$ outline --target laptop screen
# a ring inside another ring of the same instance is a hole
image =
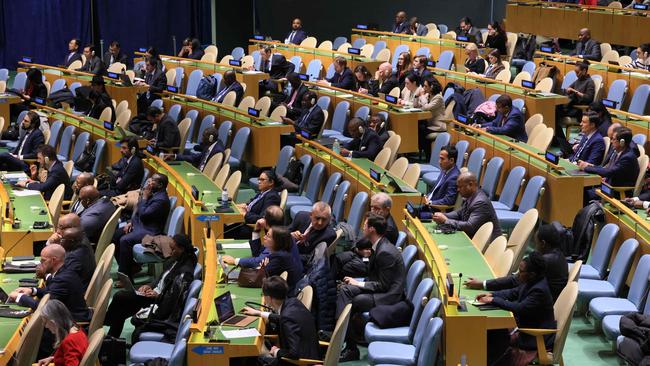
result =
[[[215,306],[219,323],[223,323],[224,322],[235,315],[234,307],[231,296],[231,293],[228,291],[223,294],[218,296],[214,300]]]

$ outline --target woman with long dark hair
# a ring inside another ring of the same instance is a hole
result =
[[[267,277],[275,276],[279,276],[285,271],[288,273],[287,282],[289,286],[289,293],[292,294],[295,286],[302,276],[302,263],[294,258],[291,253],[291,248],[294,244],[289,229],[284,226],[274,226],[266,232],[263,241],[263,245],[272,253],[262,261],[262,265],[265,269]]]

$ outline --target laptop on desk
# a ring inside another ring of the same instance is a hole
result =
[[[236,315],[230,291],[228,291],[214,298],[214,300],[217,316],[218,324],[239,327],[245,327],[258,319],[257,317],[242,315]]]
[[[315,141],[324,146],[330,148],[332,148],[333,144],[334,144],[335,138],[329,137],[322,137],[320,138],[315,140]]]

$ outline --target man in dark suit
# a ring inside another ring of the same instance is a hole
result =
[[[460,209],[446,214],[438,212],[433,214],[433,219],[436,223],[450,225],[457,230],[463,231],[471,238],[481,226],[487,222],[492,222],[494,226],[490,241],[501,235],[501,229],[494,209],[489,199],[483,190],[478,187],[478,181],[475,175],[470,172],[466,172],[460,174],[457,180],[458,191],[464,200]]]
[[[86,63],[80,68],[76,70],[79,71],[90,73],[97,75],[103,75],[105,72],[105,67],[103,62],[100,57],[95,55],[95,45],[89,44],[84,47],[83,53],[86,58]]]
[[[525,142],[527,139],[527,135],[525,129],[524,118],[522,113],[518,108],[513,107],[511,97],[507,95],[502,95],[496,99],[497,114],[494,120],[490,122],[480,124],[479,127],[490,133],[500,135],[505,135],[517,140]]]
[[[469,38],[469,42],[473,42],[477,44],[482,44],[482,36],[479,30],[473,26],[471,19],[468,17],[463,17],[460,21],[459,27],[456,30],[457,36],[464,36]]]
[[[582,28],[579,33],[578,37],[578,41],[576,44],[576,48],[571,54],[571,56],[575,56],[581,58],[592,61],[600,61],[602,57],[601,54],[600,45],[596,41],[591,38],[591,34],[589,28]]]
[[[302,112],[298,118],[294,120],[284,117],[282,117],[282,122],[293,125],[296,133],[299,134],[303,131],[308,132],[310,139],[316,138],[320,132],[322,126],[324,122],[324,114],[321,108],[316,103],[317,97],[316,93],[312,91],[308,91],[303,96],[301,105],[302,107]],[[295,138],[292,143],[292,144],[296,142]]]
[[[289,288],[286,281],[278,276],[273,276],[263,280],[262,291],[264,298],[264,303],[272,308],[273,312],[264,312],[248,307],[243,308],[243,314],[261,317],[278,329],[279,346],[273,346],[268,352],[268,356],[279,359],[284,358],[296,360],[300,358],[311,359],[320,359],[320,353],[315,320],[310,310],[305,307],[299,299],[288,297]],[[284,364],[281,360],[278,364]]]
[[[634,187],[639,173],[639,166],[637,158],[638,150],[632,147],[632,131],[626,127],[620,127],[615,132],[615,137],[611,142],[610,149],[615,149],[616,155],[612,157],[606,166],[602,167],[590,164],[584,161],[578,163],[579,168],[588,173],[597,174],[604,178],[604,182],[615,187]],[[587,203],[598,198],[593,188],[586,192],[585,198]]]
[[[78,215],[82,212],[84,208],[79,199],[79,193],[81,189],[86,186],[94,184],[94,174],[86,172],[81,172],[75,179],[72,185],[73,196],[70,205],[70,212]]]
[[[180,132],[177,123],[172,118],[157,107],[150,107],[147,111],[147,119],[154,124],[156,133],[155,137],[149,141],[149,145],[157,150],[178,148],[180,145]]]
[[[66,253],[64,262],[66,267],[73,270],[81,279],[82,289],[85,293],[96,267],[94,252],[84,232],[80,226],[66,228],[62,234],[59,244],[65,249]]]
[[[23,181],[19,181],[17,185],[28,189],[40,191],[46,200],[50,199],[53,193],[60,184],[65,185],[65,191],[64,196],[68,199],[71,197],[72,193],[70,182],[70,178],[63,165],[57,158],[56,150],[50,145],[45,144],[38,147],[37,152],[37,159],[40,167],[47,169],[47,178],[44,183],[30,179]]]
[[[427,69],[427,64],[428,60],[426,55],[416,55],[413,59],[413,65],[412,72],[420,78],[421,84],[425,79],[433,76],[432,72]]]
[[[392,28],[391,32],[394,33],[402,34],[406,34],[410,33],[410,25],[408,21],[407,20],[407,16],[405,11],[400,11],[396,14],[395,18],[395,22]]]
[[[81,222],[81,226],[91,243],[97,243],[104,227],[115,211],[116,207],[110,199],[100,194],[96,187],[90,185],[84,187],[80,190],[79,197],[84,209],[80,215]]]
[[[341,56],[337,56],[333,62],[335,72],[332,77],[322,81],[319,81],[319,83],[342,89],[349,90],[354,90],[355,86],[355,78],[353,73],[351,69],[347,66],[347,62],[345,58]]]
[[[64,60],[63,65],[66,68],[70,66],[74,61],[82,61],[81,54],[79,53],[80,41],[79,39],[74,38],[69,41],[68,46],[68,53]]]
[[[399,235],[399,231],[395,222],[391,215],[392,201],[391,197],[387,194],[382,192],[372,194],[370,205],[370,211],[375,214],[382,216],[386,221],[386,230],[384,234],[384,237],[389,240],[392,244],[396,244]]]
[[[234,91],[236,95],[235,101],[235,105],[239,104],[244,94],[244,90],[242,86],[236,79],[236,73],[232,70],[227,70],[223,75],[223,83],[224,85],[221,90],[217,92],[217,93],[213,99],[214,102],[222,103],[225,97],[229,92]]]
[[[104,54],[103,59],[104,64],[107,68],[114,63],[118,62],[128,66],[128,57],[125,53],[121,52],[121,48],[119,42],[113,40],[109,46],[109,50]]]
[[[374,130],[366,126],[365,122],[359,118],[355,117],[350,120],[348,124],[348,133],[353,139],[341,148],[341,156],[351,156],[354,158],[366,158],[373,161],[382,148],[379,137]]]
[[[132,250],[134,245],[140,243],[145,235],[159,235],[163,233],[164,228],[170,209],[170,204],[168,195],[166,190],[168,182],[168,178],[164,174],[157,173],[148,179],[146,184],[142,191],[142,195],[137,205],[131,220],[123,229],[117,229],[113,238],[113,243],[120,243],[116,248],[116,256],[118,264],[118,270],[128,276],[132,276],[134,272],[134,266]]]
[[[287,108],[287,112],[286,117],[290,119],[294,120],[301,115],[303,110],[302,103],[304,95],[308,92],[308,88],[302,82],[297,72],[292,72],[287,75],[287,79],[291,87],[291,92],[286,96],[284,100],[281,104]]]
[[[166,87],[167,81],[165,73],[159,68],[157,60],[153,58],[147,57],[145,60],[145,68],[144,81],[139,81],[134,84],[140,87],[145,87],[149,89],[138,96],[137,106],[138,108],[138,113],[142,113],[147,110],[147,109],[154,100],[160,99],[160,95]]]
[[[325,202],[320,201],[313,204],[311,212],[304,211],[297,214],[289,227],[291,234],[297,245],[299,252],[303,259],[303,264],[308,261],[317,245],[323,242],[328,246],[336,239],[336,232],[331,224],[331,207]]]
[[[287,61],[284,55],[278,54],[273,55],[273,49],[270,47],[266,47],[261,50],[261,59],[258,71],[259,71],[269,74],[270,78],[259,81],[259,96],[260,98],[268,92],[277,92],[278,88],[277,80],[286,78],[288,74],[294,71],[294,66],[291,62]]]
[[[64,248],[58,244],[53,244],[45,247],[41,252],[41,262],[36,271],[45,274],[45,286],[38,288],[29,288],[21,287],[10,293],[9,298],[16,301],[19,305],[36,309],[41,298],[47,294],[50,294],[50,300],[60,300],[67,308],[75,321],[89,321],[91,317],[91,313],[88,308],[84,299],[84,293],[79,276],[72,270],[65,267],[64,262],[66,253]]]
[[[171,154],[165,155],[165,159],[167,160],[188,161],[197,168],[202,171],[206,168],[205,167],[212,156],[225,150],[223,144],[218,139],[218,130],[213,127],[209,127],[204,130],[201,141],[201,144],[196,146],[195,149],[200,149],[200,153],[191,152],[187,152],[180,154]]]
[[[460,171],[456,164],[458,153],[457,149],[452,145],[447,145],[441,149],[439,156],[439,163],[441,170],[441,174],[434,187],[429,194],[424,197],[424,205],[420,211],[436,211],[435,206],[447,206],[454,205],[456,201],[458,192],[457,181]]]
[[[558,298],[561,292],[567,284],[568,276],[568,268],[566,259],[559,247],[560,239],[559,232],[551,225],[541,225],[535,236],[535,250],[542,255],[546,264],[545,274],[554,302]],[[463,284],[469,288],[493,291],[516,288],[520,285],[517,275],[512,274],[507,276],[499,278],[484,280],[471,277]]]
[[[601,164],[599,164],[603,167],[607,166],[613,157],[617,155],[616,149],[612,148],[611,149],[611,144],[610,147],[607,152]],[[607,136],[609,137],[610,141],[610,142],[614,140],[615,134],[615,132],[618,128],[623,127],[620,123],[616,122],[616,123],[611,124],[607,130]]]
[[[368,123],[369,127],[373,129],[379,136],[380,140],[380,144],[383,146],[390,137],[388,133],[388,124],[386,120],[384,115],[380,114],[376,114],[370,116]]]
[[[573,146],[574,154],[568,159],[572,162],[584,161],[594,165],[601,165],[605,151],[605,143],[603,138],[598,131],[598,125],[600,121],[599,117],[594,114],[586,114],[582,116],[580,125],[583,136],[579,143]]]
[[[336,315],[337,319],[347,304],[352,304],[351,316],[363,313],[378,305],[389,305],[394,304],[402,300],[404,296],[405,274],[404,264],[400,253],[396,246],[391,243],[385,238],[386,220],[382,216],[369,212],[364,227],[364,237],[372,243],[373,254],[370,259],[368,277],[362,282],[350,277],[344,277],[343,284],[338,290]],[[339,362],[345,362],[359,359],[359,351],[356,345],[355,336],[351,334],[355,327],[349,327],[345,348],[342,352]]]
[[[553,307],[553,298],[545,275],[546,271],[546,265],[544,257],[538,252],[534,251],[522,260],[519,266],[519,270],[517,275],[520,285],[514,288],[477,295],[476,300],[482,303],[491,304],[505,310],[513,312],[518,328],[547,329],[554,329],[556,325]],[[537,355],[535,337],[520,332],[510,336],[510,330],[504,329],[488,331],[488,364],[508,365],[512,364],[513,351],[519,350],[528,351],[535,351],[530,354],[532,361]],[[547,349],[551,349],[554,341],[554,335],[550,334],[543,336]]]
[[[200,42],[197,38],[193,38],[188,44],[187,54],[185,57],[190,59],[199,60],[202,58],[205,53],[203,49],[201,47]]]
[[[21,122],[24,133],[18,142],[17,146],[9,153],[5,152],[0,154],[0,170],[11,171],[24,171],[29,172],[29,167],[22,159],[34,159],[37,155],[37,148],[41,145],[45,143],[43,134],[40,128],[40,117],[35,111],[29,111],[24,117]]]
[[[376,97],[381,93],[385,95],[389,94],[392,89],[399,86],[399,82],[397,77],[392,72],[392,67],[391,63],[385,62],[380,65],[375,75],[375,79],[371,79],[369,82],[369,88],[367,93]]]
[[[299,45],[303,40],[307,38],[307,34],[302,28],[302,23],[300,18],[296,18],[292,20],[292,28],[291,30],[285,39],[284,44],[294,44]]]
[[[144,166],[141,158],[139,152],[138,140],[134,137],[130,137],[120,141],[120,151],[122,158],[112,165],[110,172],[112,176],[109,190],[103,191],[101,194],[110,197],[126,193],[140,188],[144,174]]]

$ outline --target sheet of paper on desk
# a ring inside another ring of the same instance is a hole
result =
[[[423,110],[419,108],[410,107],[412,108],[402,108],[398,110],[401,112],[419,112]]]
[[[556,96],[558,95],[554,93],[544,92],[535,92],[534,94],[539,96],[546,97],[551,97]]]
[[[336,94],[337,97],[342,98],[350,98],[354,96],[351,94]]]
[[[262,74],[265,72],[254,70],[247,70],[242,73],[244,74]]]
[[[29,177],[23,172],[17,172],[15,173],[8,173],[4,174],[4,177],[5,179],[14,180],[28,179]]]
[[[250,247],[248,242],[244,242],[246,243],[222,243],[222,248],[225,249],[249,249]]]
[[[222,333],[224,337],[228,339],[243,338],[260,336],[261,334],[259,333],[257,329],[253,328],[252,329],[248,329],[228,330],[222,330]]]
[[[282,125],[283,123],[284,122],[270,121],[272,122],[268,122],[265,124],[270,125]]]
[[[42,193],[40,191],[32,190],[14,190],[13,193],[16,197],[22,197],[39,195]]]

